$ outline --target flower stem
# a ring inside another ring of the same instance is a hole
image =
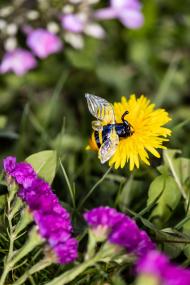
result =
[[[44,242],[43,241],[40,236],[39,236],[35,227],[30,231],[29,238],[24,245],[20,250],[18,250],[16,254],[14,254],[13,249],[13,242],[14,241],[10,242],[9,253],[4,266],[4,270],[1,277],[0,281],[0,285],[3,285],[6,279],[7,274],[13,269],[14,265],[30,252],[38,245],[39,245]]]
[[[72,269],[60,275],[49,282],[44,284],[45,285],[64,285],[74,280],[78,275],[82,273],[89,267],[93,266],[98,262],[102,261],[107,263],[115,257],[123,257],[119,254],[121,253],[121,249],[118,247],[109,243],[105,243],[100,249],[96,255],[80,264]],[[128,257],[128,261],[130,261],[134,259],[134,257],[129,255]]]
[[[183,197],[186,201],[187,203],[188,201],[188,197],[179,178],[177,174],[174,166],[171,159],[168,154],[169,153],[165,152],[165,156],[169,165],[171,171],[175,181],[177,185],[179,190],[181,193]]]
[[[3,285],[10,270],[9,267],[9,262],[13,255],[14,245],[14,238],[15,240],[14,231],[14,227],[12,223],[12,219],[13,217],[11,213],[11,204],[13,200],[17,189],[15,184],[10,184],[8,187],[8,192],[6,210],[6,214],[8,222],[8,226],[9,242],[9,248],[7,256],[5,259],[4,265],[4,269],[0,278],[0,285]]]
[[[36,227],[33,227],[29,235],[29,237],[25,244],[24,245],[13,257],[9,263],[9,267],[12,269],[17,262],[19,261],[30,252],[37,246],[43,243],[44,242],[43,240],[37,232],[37,231]]]
[[[97,255],[95,257],[91,259],[86,261],[72,269],[62,274],[55,278],[51,281],[47,283],[44,284],[46,285],[63,285],[68,283],[75,279],[75,278],[89,267],[94,265],[99,259]]]
[[[106,172],[96,183],[90,190],[80,203],[78,207],[78,209],[81,209],[84,204],[89,197],[91,196],[94,191],[99,185],[99,183],[100,185],[109,173],[111,171],[112,167],[110,167]]]
[[[11,285],[18,285],[22,284],[26,281],[28,277],[35,273],[40,271],[52,264],[52,261],[49,259],[45,258],[41,260],[33,266],[27,271],[16,281]]]

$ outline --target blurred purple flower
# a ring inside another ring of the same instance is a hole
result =
[[[80,33],[84,33],[95,38],[100,39],[104,38],[105,36],[105,32],[103,28],[98,24],[94,22],[93,22],[84,14],[73,14],[69,13],[62,16],[61,17],[61,22],[64,29],[71,33],[80,34]],[[68,34],[67,37],[68,39]]]
[[[16,163],[16,158],[9,156],[3,160],[3,164],[5,172],[9,175],[14,178],[17,183],[19,184],[20,188],[18,192],[18,196],[27,204],[33,216],[35,222],[38,227],[39,232],[43,239],[46,240],[53,251],[56,255],[56,261],[62,263],[66,263],[74,261],[77,257],[77,241],[71,237],[72,231],[72,227],[69,213],[62,206],[59,202],[56,196],[53,192],[49,184],[42,179],[38,178],[36,173],[30,164],[25,162]]]
[[[27,39],[27,44],[32,50],[39,58],[45,58],[49,56],[49,55],[60,51],[63,47],[63,45],[61,41],[58,36],[44,29],[40,28],[35,30],[34,30],[29,33]]]
[[[7,156],[9,157],[5,157],[7,158],[3,160],[3,167],[6,173],[9,174],[15,169],[16,165],[16,157],[11,156]]]
[[[24,162],[16,163],[16,158],[14,157],[8,157],[3,160],[3,164],[5,172],[15,179],[16,182],[21,186],[25,188],[30,187],[35,179],[37,178],[37,175],[31,165],[26,162]]]
[[[169,259],[162,253],[158,251],[154,250],[150,251],[147,255],[140,259],[137,265],[137,273],[140,274],[146,274],[154,276],[156,280],[157,280],[161,283],[159,284],[170,285],[189,285],[190,283],[190,270],[185,269],[174,264],[170,263]]]
[[[29,70],[34,68],[37,64],[36,60],[32,54],[32,53],[26,50],[19,48],[17,48],[12,51],[8,52],[4,55],[4,56],[0,65],[0,73],[6,73],[10,71],[12,71],[17,75],[22,75],[28,72]]]
[[[96,19],[101,19],[105,20],[117,18],[121,21],[123,25],[129,28],[134,29],[140,28],[143,24],[144,23],[144,19],[143,15],[141,11],[141,5],[139,1],[137,0],[111,0],[110,3],[110,7],[97,10],[94,15]]]
[[[139,237],[140,242],[138,244],[136,249],[135,250],[136,254],[140,256],[144,256],[148,251],[156,249],[155,248],[155,244],[152,243],[152,241],[146,232],[141,230],[140,233],[140,239]]]
[[[10,174],[14,179],[15,177],[16,182],[20,185],[21,185],[25,188],[27,188],[31,186],[33,182],[37,177],[37,175],[31,165],[26,162],[19,162],[21,163],[17,163],[15,168]]]
[[[102,207],[95,208],[89,211],[84,214],[84,217],[87,223],[93,228],[95,228],[99,226],[106,226],[107,228],[111,228],[115,225],[114,224],[121,220],[124,216],[124,214],[120,213],[118,213],[116,209],[105,206],[106,207],[100,206]]]
[[[155,247],[151,240],[145,232],[140,230],[134,221],[130,218],[122,213],[116,211],[115,209],[107,207],[100,207],[91,210],[84,214],[84,217],[86,221],[91,227],[94,230],[98,229],[101,236],[101,225],[102,227],[102,232],[107,227],[107,237],[110,242],[118,245],[126,249],[130,252],[134,252],[137,256],[142,256],[150,250],[154,249]]]
[[[61,22],[64,29],[70,32],[76,33],[80,33],[84,31],[85,25],[84,19],[83,21],[80,16],[81,15],[76,14],[72,14],[68,13],[70,14],[66,14],[61,17]]]

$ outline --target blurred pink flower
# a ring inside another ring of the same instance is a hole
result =
[[[98,24],[94,22],[93,22],[87,17],[83,14],[73,14],[69,13],[62,16],[61,19],[62,27],[67,31],[71,33],[75,33],[79,34],[80,33],[84,33],[95,38],[101,39],[105,37],[105,32],[103,28]]]
[[[36,67],[37,63],[36,60],[32,54],[32,53],[24,49],[18,48],[17,48],[12,51],[6,53],[4,56],[0,65],[0,73],[5,73],[11,71],[18,75],[22,75],[26,73],[29,70],[35,67]]]
[[[29,33],[27,39],[27,44],[32,50],[39,58],[45,58],[49,56],[49,55],[57,52],[61,50],[63,46],[63,45],[59,37],[52,33],[44,29],[40,28],[35,30],[34,30]]]
[[[97,19],[101,19],[105,20],[117,18],[121,21],[123,25],[129,28],[134,29],[139,28],[143,25],[144,21],[144,19],[143,15],[141,11],[141,5],[138,0],[111,0],[110,3],[110,7],[97,10],[94,15]]]
[[[64,29],[70,32],[76,33],[80,33],[83,32],[84,28],[85,28],[85,24],[84,20],[82,20],[80,16],[76,14],[72,14],[68,13],[70,14],[66,14],[61,17],[61,22]]]
[[[155,284],[174,285],[189,285],[190,283],[190,270],[186,268],[186,269],[170,262],[168,258],[165,254],[160,252],[156,250],[149,251],[149,252],[138,260],[136,267],[137,273],[141,275],[148,275],[154,277],[155,281]]]

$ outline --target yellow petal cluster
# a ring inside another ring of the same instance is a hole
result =
[[[130,113],[124,118],[132,125],[134,132],[130,137],[124,138],[120,138],[119,144],[116,151],[109,161],[109,165],[112,166],[113,165],[117,170],[119,167],[123,168],[127,162],[129,165],[129,169],[132,171],[135,167],[139,168],[140,161],[142,161],[149,166],[149,157],[148,152],[152,153],[155,157],[161,157],[157,149],[162,148],[162,149],[167,148],[162,145],[164,141],[168,141],[167,137],[171,135],[171,130],[167,129],[169,128],[162,127],[171,120],[167,112],[163,109],[155,109],[155,105],[150,103],[149,99],[142,95],[137,99],[135,95],[131,95],[128,101],[125,97],[121,97],[121,102],[114,103],[114,107],[115,117],[117,123],[121,123],[121,117],[126,110]]]

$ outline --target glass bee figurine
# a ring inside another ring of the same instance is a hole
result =
[[[120,139],[129,137],[134,133],[133,129],[129,122],[125,118],[129,111],[125,111],[121,118],[122,123],[116,123],[113,105],[106,100],[100,97],[90,94],[84,94],[87,100],[88,108],[90,112],[96,119],[95,121],[92,121],[92,126],[94,139],[96,144],[96,149],[98,149],[98,157],[103,164],[110,159],[114,154],[117,148]]]

